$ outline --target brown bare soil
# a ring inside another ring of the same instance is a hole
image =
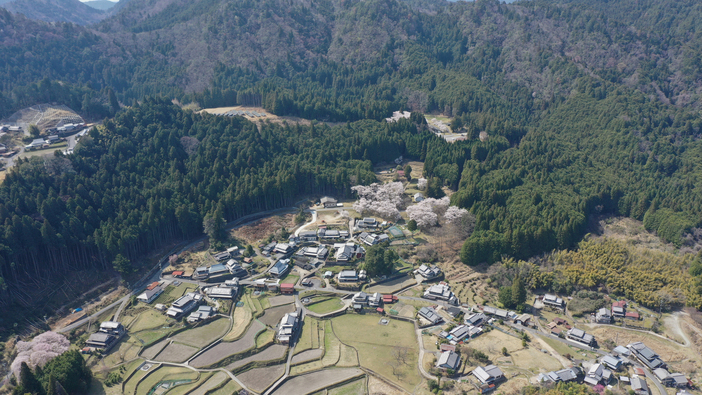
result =
[[[141,353],[141,357],[145,358],[146,359],[154,359],[159,352],[167,346],[170,341],[169,339],[165,339],[151,346],[146,349]]]
[[[283,375],[286,367],[282,364],[261,368],[253,369],[238,375],[238,378],[248,387],[254,391],[261,393],[275,382],[279,378]]]
[[[271,327],[275,327],[280,321],[283,316],[287,313],[294,311],[294,305],[283,305],[281,306],[275,307],[265,310],[265,314],[259,318],[260,321],[267,325]]]
[[[198,368],[209,366],[230,356],[250,349],[255,346],[255,339],[258,332],[264,328],[263,324],[257,320],[254,320],[244,336],[240,340],[233,342],[222,342],[202,353],[190,362],[191,366]]]
[[[403,395],[406,393],[400,390],[393,386],[389,385],[383,381],[369,374],[369,379],[368,384],[369,394],[374,395],[381,395],[379,394],[388,395]]]
[[[268,300],[271,306],[274,307],[293,303],[294,301],[294,296],[286,295],[281,295],[277,296],[274,296],[269,298]]]
[[[294,364],[306,362],[317,359],[321,358],[323,354],[323,349],[314,349],[312,350],[308,350],[298,354],[293,357],[291,363]]]
[[[271,234],[279,230],[284,226],[289,230],[295,227],[293,214],[287,214],[285,215],[278,215],[267,217],[237,228],[230,231],[231,235],[237,239],[245,240],[248,244],[256,245]]]

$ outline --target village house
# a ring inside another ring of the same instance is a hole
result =
[[[278,330],[277,337],[278,342],[285,345],[289,344],[298,330],[300,325],[302,315],[302,311],[303,310],[299,309],[292,313],[286,313],[282,318],[278,326]]]
[[[248,276],[248,271],[238,264],[238,262],[232,259],[232,260],[228,261],[227,265],[226,266],[231,275],[235,278],[243,278],[247,276]]]
[[[217,264],[213,265],[208,268],[208,278],[211,279],[210,281],[214,281],[216,280],[212,280],[222,276],[231,274],[226,264]]]
[[[342,270],[338,275],[338,281],[347,283],[350,282],[357,282],[359,281],[359,277],[356,271],[354,270]]]
[[[442,273],[441,269],[434,265],[430,267],[423,264],[414,272],[420,275],[427,281],[440,277]]]
[[[597,323],[610,324],[612,321],[612,317],[609,310],[605,308],[602,308],[598,310],[596,314],[595,319]]]
[[[323,246],[314,247],[308,246],[309,247],[304,247],[297,251],[296,256],[305,256],[322,260],[326,258],[329,252],[327,248]]]
[[[317,230],[317,235],[320,241],[320,242],[337,240],[341,238],[341,235],[339,230],[334,230],[321,228]]]
[[[684,374],[680,373],[669,373],[666,369],[662,368],[658,368],[654,370],[653,369],[653,373],[660,383],[668,387],[683,388],[687,387],[689,383],[687,379]]]
[[[544,304],[544,305],[560,309],[562,309],[566,306],[562,298],[558,297],[555,295],[549,294],[545,294],[542,300]]]
[[[423,295],[423,298],[431,300],[439,300],[447,302],[453,305],[458,305],[459,303],[458,299],[451,290],[451,287],[446,283],[443,282],[438,284],[433,285],[427,289]]]
[[[580,374],[580,370],[576,367],[570,367],[572,368],[567,368],[557,371],[552,371],[545,374],[539,374],[539,382],[549,381],[554,383],[563,382],[568,382],[577,380],[577,379]]]
[[[237,288],[230,287],[226,287],[214,286],[215,287],[210,287],[205,290],[206,295],[211,298],[228,299],[232,299],[236,296],[237,292]]]
[[[642,363],[647,366],[650,370],[654,370],[658,368],[667,368],[666,364],[660,359],[659,355],[649,348],[642,342],[635,342],[627,346],[634,356]]]
[[[458,325],[449,332],[448,340],[453,340],[457,342],[461,341],[466,337],[468,336],[470,328],[466,325]]]
[[[423,307],[418,311],[418,315],[428,321],[430,324],[435,325],[439,324],[439,323],[443,322],[443,319],[433,308],[429,307]]]
[[[377,234],[362,232],[359,236],[359,240],[367,245],[371,246],[385,242],[389,241],[388,235],[384,234]]]
[[[334,244],[335,253],[334,255],[337,262],[346,262],[350,261],[354,259],[358,259],[362,258],[365,254],[365,249],[362,247],[352,243],[348,243],[344,244]]]
[[[280,254],[285,256],[289,255],[293,253],[293,248],[290,244],[286,243],[277,243],[273,250],[273,253]]]
[[[625,317],[626,313],[626,301],[617,301],[612,304],[611,312],[613,317],[621,318]]]
[[[314,231],[303,231],[298,234],[300,241],[312,242],[317,241],[317,233]]]
[[[382,303],[382,298],[381,294],[376,292],[368,297],[368,303],[370,307],[380,307]]]
[[[608,383],[611,377],[611,371],[605,368],[603,364],[597,363],[592,365],[588,371],[584,379],[584,382],[593,386],[600,384],[602,382],[606,384]]]
[[[184,315],[189,313],[197,307],[200,303],[202,299],[202,295],[194,292],[189,292],[172,303],[171,307],[166,312],[167,316],[177,319]]]
[[[449,307],[445,309],[446,313],[448,313],[452,318],[456,318],[460,316],[463,312],[462,310],[456,307]]]
[[[282,259],[278,261],[270,268],[269,273],[272,276],[280,278],[286,275],[290,269],[290,259]]]
[[[524,326],[529,326],[532,316],[528,314],[521,314],[514,318],[514,323]]]
[[[357,293],[352,297],[352,302],[355,306],[356,304],[363,305],[368,305],[369,299],[369,295],[362,291]]]
[[[328,208],[338,207],[337,206],[337,200],[330,197],[326,197],[326,196],[320,199],[320,203],[323,207]]]
[[[137,300],[145,303],[149,304],[155,300],[163,291],[162,287],[160,286],[153,287],[155,288],[145,290],[143,293],[138,296],[137,295]]]
[[[216,311],[210,306],[204,305],[206,306],[199,306],[197,310],[193,312],[187,317],[187,321],[190,323],[207,320],[207,319],[211,318],[215,315]]]
[[[200,266],[202,267],[197,267],[191,277],[194,280],[206,280],[209,276],[209,268],[205,266]]]
[[[218,261],[224,261],[229,259],[232,258],[230,253],[226,251],[218,253],[217,253],[213,255],[213,258]]]
[[[504,373],[501,370],[501,369],[494,365],[489,365],[485,367],[479,366],[474,369],[472,373],[481,383],[486,384],[496,384],[505,379]]]
[[[422,193],[420,192],[418,192],[414,194],[413,197],[414,202],[418,203],[424,200],[424,197]]]
[[[359,228],[364,228],[371,229],[378,228],[380,225],[376,219],[374,218],[364,218],[361,220],[356,221],[356,227]]]
[[[622,365],[622,360],[614,356],[610,355],[605,356],[601,358],[601,363],[611,370],[616,371],[620,369]]]
[[[575,341],[588,346],[594,347],[596,344],[595,338],[591,335],[584,332],[583,330],[575,328],[571,328],[566,334],[566,338],[570,340]]]
[[[126,331],[121,323],[113,321],[107,321],[102,323],[101,323],[98,331],[90,336],[86,342],[86,346],[106,351],[113,347],[126,332]]]
[[[499,319],[503,319],[503,320],[508,318],[508,311],[502,309],[498,309],[493,307],[488,306],[484,306],[482,310],[485,315],[493,315],[497,318]]]
[[[460,364],[461,360],[459,355],[453,351],[449,350],[441,353],[438,359],[437,364],[437,368],[447,370],[451,370],[456,371]]]
[[[644,376],[635,376],[631,378],[630,382],[632,389],[636,395],[649,395],[650,393],[646,382]]]

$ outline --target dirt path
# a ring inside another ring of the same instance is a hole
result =
[[[664,320],[664,323],[682,338],[684,342],[683,347],[690,347],[691,343],[690,339],[688,337],[682,329],[680,321],[680,315],[684,313],[679,312],[675,312]]]

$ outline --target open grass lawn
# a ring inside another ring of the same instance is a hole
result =
[[[144,371],[140,370],[135,373],[129,380],[124,383],[124,394],[134,394],[138,381],[143,377],[147,375],[150,371],[157,366],[153,366],[149,371]]]
[[[178,334],[173,337],[174,340],[199,348],[201,348],[211,343],[220,337],[224,336],[229,326],[229,320],[222,318],[217,318],[217,319],[194,329],[187,330]]]
[[[332,331],[331,325],[332,325],[331,321],[325,321],[325,330],[324,341],[325,353],[322,359],[322,363],[325,367],[332,366],[338,363],[340,355],[340,349],[341,343]]]
[[[557,352],[561,355],[564,356],[568,354],[572,356],[577,354],[580,350],[565,344],[561,342],[546,336],[542,336],[541,339],[545,341],[549,345]]]
[[[296,284],[300,277],[298,275],[294,275],[294,274],[289,273],[282,279],[281,283],[286,284]]]
[[[365,315],[347,314],[331,319],[334,331],[341,341],[357,349],[361,365],[375,371],[411,392],[422,379],[417,368],[418,347],[413,323],[390,319],[389,325],[379,325],[380,317],[376,315]],[[393,375],[392,368],[388,365],[393,362],[392,351],[395,346],[407,348],[409,358],[406,365],[401,366],[398,370],[399,375]]]
[[[167,324],[167,317],[162,313],[152,309],[147,309],[149,310],[144,311],[139,314],[128,328],[130,332],[137,332],[145,330],[154,329],[162,327]]]
[[[184,379],[190,379],[194,380],[198,378],[199,374],[198,373],[186,368],[167,366],[169,367],[161,367],[151,372],[137,387],[137,394],[148,394],[151,389],[160,382],[165,380]]]
[[[344,305],[340,298],[329,298],[313,304],[307,306],[308,309],[314,312],[319,314],[323,314],[327,313],[341,309]]]
[[[503,356],[502,355],[501,351],[504,346],[510,354],[523,348],[521,339],[508,335],[498,330],[493,330],[483,334],[469,341],[468,346],[486,353],[491,360],[494,360]]]
[[[141,341],[145,347],[149,346],[155,343],[161,339],[167,336],[175,329],[173,328],[164,328],[166,329],[150,330],[144,331],[136,333],[132,333],[133,337]]]
[[[116,365],[132,359],[136,357],[141,347],[141,343],[136,339],[129,335],[127,335],[121,339],[117,346],[113,347],[108,355],[104,357],[104,366],[114,366]]]

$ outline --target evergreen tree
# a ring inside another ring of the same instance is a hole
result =
[[[117,254],[113,262],[113,266],[114,270],[124,276],[132,273],[133,269],[130,260],[121,254]]]
[[[526,300],[526,290],[525,285],[520,275],[518,273],[512,283],[511,290],[511,300],[512,298],[511,305],[513,307],[522,306]]]
[[[412,219],[408,221],[407,225],[407,229],[411,231],[413,231],[417,230],[417,222],[414,220]]]
[[[406,178],[408,182],[411,181],[412,177],[411,176],[412,168],[408,163],[404,168],[404,173]]]

